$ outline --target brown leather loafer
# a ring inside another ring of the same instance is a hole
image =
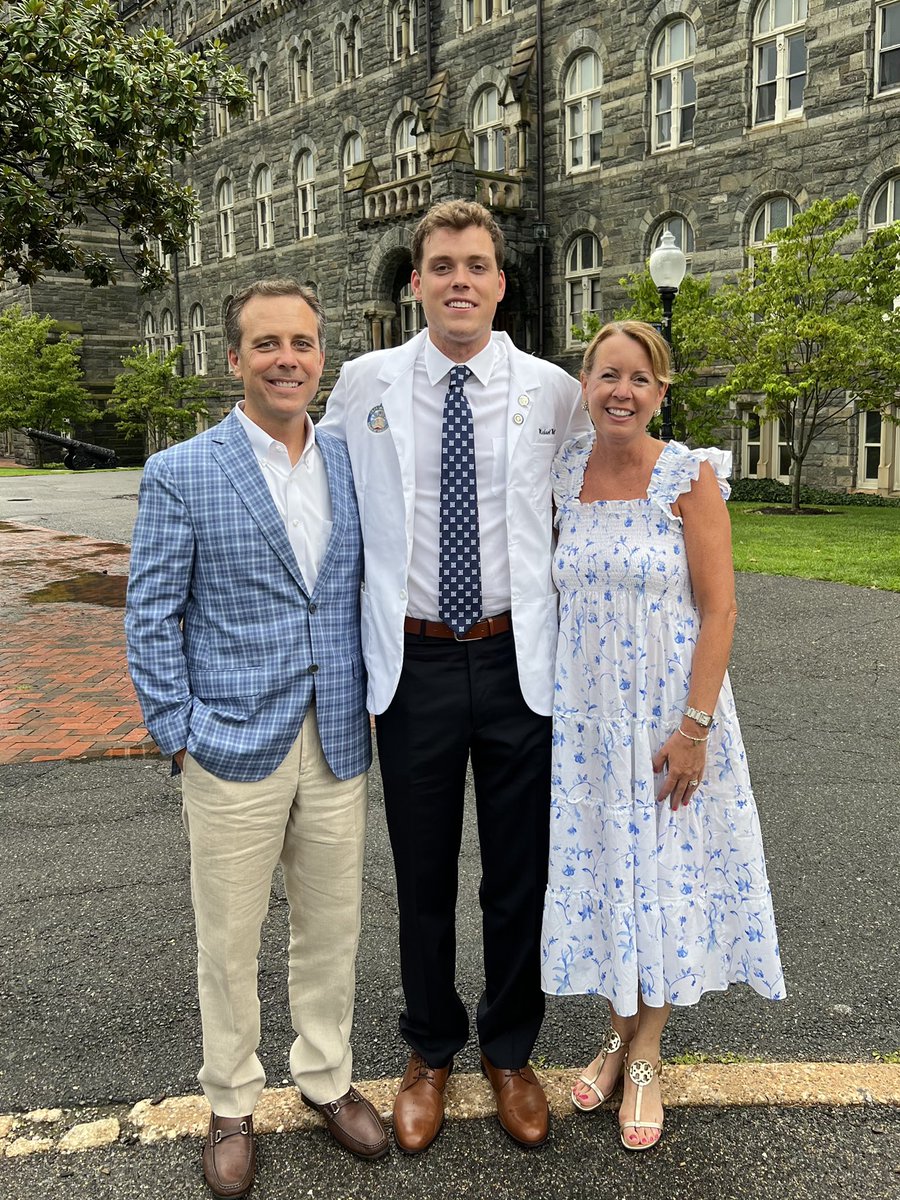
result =
[[[255,1146],[252,1116],[234,1118],[222,1117],[212,1113],[207,1137],[202,1153],[202,1164],[205,1179],[214,1196],[222,1200],[235,1200],[246,1195],[252,1186],[255,1174]]]
[[[412,1052],[400,1088],[394,1102],[393,1115],[394,1138],[398,1147],[407,1154],[416,1154],[426,1149],[434,1140],[442,1126],[444,1118],[443,1096],[447,1081],[452,1069],[452,1062],[448,1067],[439,1069],[430,1067],[418,1052]]]
[[[545,1094],[532,1069],[528,1066],[512,1069],[495,1068],[482,1053],[481,1060],[482,1070],[495,1092],[499,1120],[502,1127],[517,1143],[527,1148],[537,1148],[546,1142],[549,1130],[549,1110]]]
[[[385,1129],[373,1105],[352,1087],[345,1095],[334,1101],[322,1104],[314,1102],[301,1093],[301,1098],[307,1106],[319,1112],[324,1118],[329,1132],[341,1146],[360,1157],[369,1160],[382,1158],[389,1151],[389,1140]]]

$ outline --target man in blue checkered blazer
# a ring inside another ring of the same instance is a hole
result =
[[[361,535],[347,450],[336,438],[316,432],[306,410],[317,390],[324,362],[324,321],[315,293],[288,280],[257,283],[234,298],[226,316],[229,362],[244,386],[244,400],[218,427],[149,458],[144,473],[134,534],[126,618],[129,664],[149,732],[183,772],[183,812],[190,837],[204,1059],[199,1078],[213,1111],[202,1166],[216,1196],[238,1196],[250,1189],[256,1167],[251,1116],[266,1079],[256,1053],[261,1030],[256,978],[261,923],[267,911],[273,870],[280,862],[290,907],[289,995],[296,1038],[290,1053],[291,1072],[306,1102],[321,1111],[338,1142],[365,1158],[381,1157],[389,1145],[375,1110],[351,1086],[351,1029],[370,742],[360,635]]]

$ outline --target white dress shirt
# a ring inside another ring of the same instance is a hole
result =
[[[485,348],[465,363],[472,373],[464,387],[473,416],[478,504],[483,610],[483,616],[494,616],[511,608],[511,591],[506,514],[506,424],[509,381],[509,363],[504,343],[492,339]],[[443,409],[449,385],[449,374],[454,364],[427,338],[414,367],[413,407],[416,483],[412,550],[409,572],[407,612],[414,618],[439,621],[440,482]]]
[[[306,437],[304,449],[296,464],[292,467],[286,446],[273,438],[246,415],[241,401],[236,407],[236,414],[246,432],[276,508],[281,516],[301,573],[310,593],[314,590],[319,568],[332,530],[332,509],[327,477],[320,450],[315,441],[315,427],[310,417],[306,414]]]

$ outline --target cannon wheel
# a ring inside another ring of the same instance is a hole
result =
[[[93,460],[88,456],[76,450],[71,450],[64,456],[64,463],[69,469],[76,470],[82,470],[91,469],[95,464]]]

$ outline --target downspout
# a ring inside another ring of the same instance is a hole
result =
[[[536,0],[536,106],[537,110],[536,125],[537,149],[537,220],[542,224],[545,220],[544,174],[545,168],[544,133],[543,33],[543,0]],[[540,239],[537,246],[538,321],[537,354],[543,357],[545,345],[545,241]]]

